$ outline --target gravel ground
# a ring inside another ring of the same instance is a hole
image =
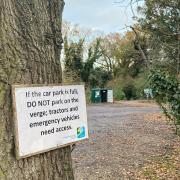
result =
[[[126,172],[136,170],[144,164],[148,162],[148,159],[157,156],[162,155],[168,151],[176,137],[165,121],[155,120],[146,120],[144,117],[151,114],[160,112],[159,108],[154,104],[138,103],[133,102],[131,103],[124,102],[122,103],[112,104],[92,105],[88,107],[89,139],[77,144],[72,154],[75,177],[76,180],[95,180],[99,179],[108,180],[117,180],[130,179],[126,176]]]

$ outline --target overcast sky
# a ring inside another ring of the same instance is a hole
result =
[[[123,6],[127,6],[129,0],[125,0],[124,3],[113,3],[117,1],[115,0],[65,0],[65,5],[64,9],[63,18],[64,19],[74,24],[78,24],[81,26],[99,30],[101,30],[107,33],[112,32],[123,32],[122,28],[123,28],[127,25],[131,25],[135,22],[132,19],[133,15],[131,10],[129,6],[127,7],[121,7]],[[135,4],[134,9],[136,9],[136,5]],[[121,1],[123,0],[118,0]]]

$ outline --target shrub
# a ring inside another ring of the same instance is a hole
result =
[[[124,93],[127,100],[134,99],[136,99],[136,89],[134,85],[135,84],[129,83],[128,83],[124,85],[123,89],[122,89]]]
[[[108,88],[113,89],[113,92],[114,100],[119,101],[119,100],[123,100],[125,99],[125,95],[123,91],[122,92],[122,88],[124,81],[120,78],[116,78],[108,82],[107,87]]]
[[[148,76],[146,72],[145,73],[141,73],[138,77],[134,79],[134,82],[133,80],[136,90],[136,98],[138,99],[142,99],[146,98],[146,97],[144,93],[144,89],[148,88],[150,87],[148,83]]]
[[[152,71],[149,77],[150,82],[151,86],[153,89],[154,97],[155,99],[162,109],[165,115],[174,123],[176,130],[176,134],[178,134],[180,129],[180,84],[177,77],[171,75],[167,72],[159,70],[155,70],[157,71]]]
[[[114,96],[115,100],[124,100],[125,99],[125,95],[121,88],[118,88],[114,89]]]

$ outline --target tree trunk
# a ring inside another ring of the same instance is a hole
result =
[[[39,180],[57,180],[73,179],[71,156],[71,151],[69,146],[64,148],[59,149],[17,161],[15,157],[14,132],[13,126],[14,122],[13,119],[11,91],[11,84],[36,84],[61,83],[61,73],[60,56],[62,40],[61,31],[61,20],[64,3],[63,0],[0,0],[0,179],[17,180],[24,180],[28,179]]]

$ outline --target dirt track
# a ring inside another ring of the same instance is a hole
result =
[[[128,103],[115,104],[95,105],[88,107],[88,120],[90,139],[81,143],[76,145],[75,149],[72,154],[76,180],[94,180],[98,179],[109,180],[113,180],[130,179],[125,175],[127,171],[133,171],[148,161],[148,159],[154,156],[162,155],[170,150],[171,144],[175,138],[171,129],[167,126],[166,122],[154,119],[150,120],[145,120],[144,115],[155,113],[160,111],[158,107],[154,104],[134,103],[136,102]]]

